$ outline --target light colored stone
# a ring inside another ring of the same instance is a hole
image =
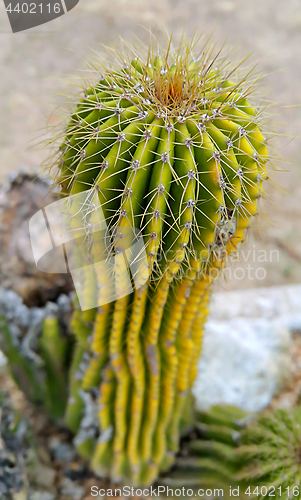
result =
[[[0,353],[0,371],[4,369],[3,368],[6,366],[7,362],[7,359],[2,352],[1,350]]]
[[[83,497],[85,492],[83,487],[77,485],[68,478],[64,477],[62,480],[61,487],[61,492],[62,496],[67,495],[65,496],[69,496],[74,500],[81,500]]]
[[[241,291],[217,293],[213,295],[211,303],[211,317],[218,320],[228,320],[238,316],[249,318],[262,318],[273,319],[280,316],[291,315],[300,313],[301,295],[301,285],[290,285],[286,286],[273,287],[245,290]]]
[[[47,492],[35,491],[31,493],[29,497],[29,500],[55,500],[55,495],[51,493]]]
[[[213,296],[211,304],[211,313],[205,329],[203,350],[198,369],[198,375],[194,386],[197,408],[207,408],[214,404],[228,404],[238,406],[248,411],[258,411],[269,404],[272,398],[283,384],[290,372],[290,361],[289,352],[292,341],[292,332],[301,332],[301,316],[300,312],[301,296],[301,285],[296,285],[248,290],[237,292],[218,293]]]
[[[55,437],[50,438],[50,439],[48,443],[49,448],[53,455],[55,459],[64,462],[70,463],[74,460],[76,456],[76,452],[75,450],[70,444],[66,443],[62,443],[59,438]]]
[[[54,489],[55,485],[56,473],[55,469],[49,467],[41,463],[37,458],[34,451],[30,449],[29,453],[31,452],[27,467],[27,473],[30,484],[31,484],[48,491]]]

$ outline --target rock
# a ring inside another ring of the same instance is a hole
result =
[[[44,492],[35,490],[29,494],[29,499],[27,500],[55,500],[56,496],[53,494],[48,492]]]
[[[52,437],[49,441],[49,448],[50,450],[53,455],[54,459],[68,463],[70,463],[74,460],[76,456],[76,452],[74,448],[69,444],[67,443],[61,443],[60,439],[56,437]]]
[[[203,351],[199,363],[198,375],[193,390],[198,408],[206,409],[215,404],[228,404],[238,406],[248,411],[258,411],[270,404],[271,400],[286,381],[290,374],[290,353],[293,341],[292,332],[301,332],[301,315],[299,311],[301,302],[301,285],[292,285],[234,292],[218,293],[212,297],[211,308],[211,313],[205,329]]]
[[[217,320],[230,320],[236,317],[255,318],[266,318],[272,320],[277,317],[292,316],[296,314],[300,314],[301,294],[301,285],[288,285],[246,290],[242,291],[217,293],[213,295],[210,306],[211,312],[211,317]]]
[[[55,488],[56,471],[54,469],[43,464],[41,462],[37,457],[34,451],[30,449],[30,457],[28,461],[27,468],[27,473],[28,479],[30,484],[49,491]]]
[[[28,495],[27,489],[17,493],[14,493],[12,497],[9,498],[9,500],[29,500]],[[5,498],[2,499],[5,500]]]
[[[285,328],[271,323],[265,319],[246,320],[241,317],[227,322],[210,320],[207,325],[204,338],[203,354],[200,360],[198,375],[194,389],[194,394],[197,400],[197,406],[204,409],[208,408],[213,404],[228,404],[238,406],[248,411],[257,411],[268,405],[273,396],[279,387],[288,369],[288,354],[290,339],[290,332]]]
[[[7,363],[7,359],[1,351],[0,352],[0,373],[1,373],[6,370]]]
[[[61,485],[61,492],[62,496],[71,496],[69,497],[73,499],[71,500],[80,500],[83,498],[85,491],[83,487],[79,486],[78,486],[68,478],[63,478]]]
[[[28,441],[27,428],[27,422],[22,417],[21,413],[16,411],[13,406],[8,393],[0,391],[0,396],[0,498],[4,500],[9,500],[12,498],[25,498],[24,493],[26,489],[26,474],[25,463],[27,452]]]
[[[70,274],[59,274],[45,273],[38,270],[34,261],[29,232],[29,219],[37,212],[48,204],[55,201],[57,197],[53,192],[49,193],[51,186],[47,180],[41,178],[37,175],[22,172],[11,176],[9,187],[0,187],[0,281],[3,288],[15,291],[18,295],[22,297],[25,304],[31,306],[44,304],[49,300],[55,300],[60,293],[68,293],[74,288]]]

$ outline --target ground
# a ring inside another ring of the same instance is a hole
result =
[[[218,47],[226,40],[227,46],[233,49],[232,60],[254,53],[250,61],[264,74],[264,93],[268,100],[275,103],[271,110],[277,115],[272,118],[273,127],[284,136],[275,138],[274,145],[283,159],[276,163],[282,171],[271,176],[278,185],[277,189],[271,184],[263,202],[263,215],[254,222],[255,231],[249,237],[234,274],[234,267],[227,271],[227,281],[219,284],[226,289],[247,288],[297,282],[301,282],[301,170],[299,164],[301,148],[300,130],[301,122],[301,60],[299,56],[299,49],[301,42],[301,5],[299,0],[252,2],[248,0],[151,0],[80,0],[79,4],[66,15],[41,27],[17,34],[11,34],[3,3],[0,6],[0,65],[1,69],[0,92],[0,182],[5,182],[9,174],[25,167],[31,170],[38,169],[48,154],[43,147],[33,146],[44,132],[46,125],[55,125],[58,119],[57,106],[61,106],[70,87],[67,76],[79,75],[78,68],[84,68],[83,61],[92,55],[91,50],[103,51],[101,44],[118,43],[119,35],[131,43],[136,37],[147,43],[150,27],[159,33],[172,32],[175,44],[180,38],[183,30],[190,36],[195,32],[209,34],[217,41]]]

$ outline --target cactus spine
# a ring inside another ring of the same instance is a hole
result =
[[[196,59],[193,54],[193,44],[182,44],[178,50],[173,50],[170,40],[167,50],[150,48],[145,59],[127,53],[121,54],[121,62],[105,72],[96,84],[89,85],[67,125],[65,136],[55,163],[60,169],[57,181],[65,198],[94,189],[102,206],[108,233],[115,231],[114,247],[115,251],[114,279],[122,290],[126,290],[124,251],[131,241],[127,231],[136,228],[142,233],[148,265],[138,265],[135,278],[139,277],[141,286],[113,301],[108,299],[112,278],[110,274],[98,276],[94,284],[86,287],[86,294],[98,293],[98,306],[88,311],[75,310],[72,327],[78,342],[70,377],[71,390],[65,421],[73,431],[81,433],[81,448],[99,474],[110,474],[114,480],[126,480],[136,484],[151,484],[159,472],[170,465],[178,448],[183,411],[196,374],[197,360],[201,350],[202,328],[206,318],[211,283],[227,255],[235,251],[257,209],[266,173],[267,150],[260,126],[260,109],[253,108],[248,100],[254,84],[234,76],[236,68],[229,70],[225,60],[212,56],[212,50],[206,46]],[[97,419],[92,447],[91,434],[87,433],[87,450],[81,424],[85,414],[83,392],[96,394]],[[94,264],[104,255],[103,241],[97,235],[88,249]]]

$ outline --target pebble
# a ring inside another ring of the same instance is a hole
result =
[[[61,485],[61,494],[64,495],[69,495],[72,499],[73,500],[80,500],[83,498],[85,491],[83,487],[75,485],[69,478],[63,478]]]
[[[66,443],[61,443],[60,439],[55,437],[54,437],[49,440],[49,448],[53,455],[56,460],[62,461],[67,463],[71,463],[75,458],[76,457],[76,453],[73,447],[70,445]]]
[[[27,500],[56,500],[56,496],[53,494],[52,493],[35,490],[29,494],[29,499]]]

